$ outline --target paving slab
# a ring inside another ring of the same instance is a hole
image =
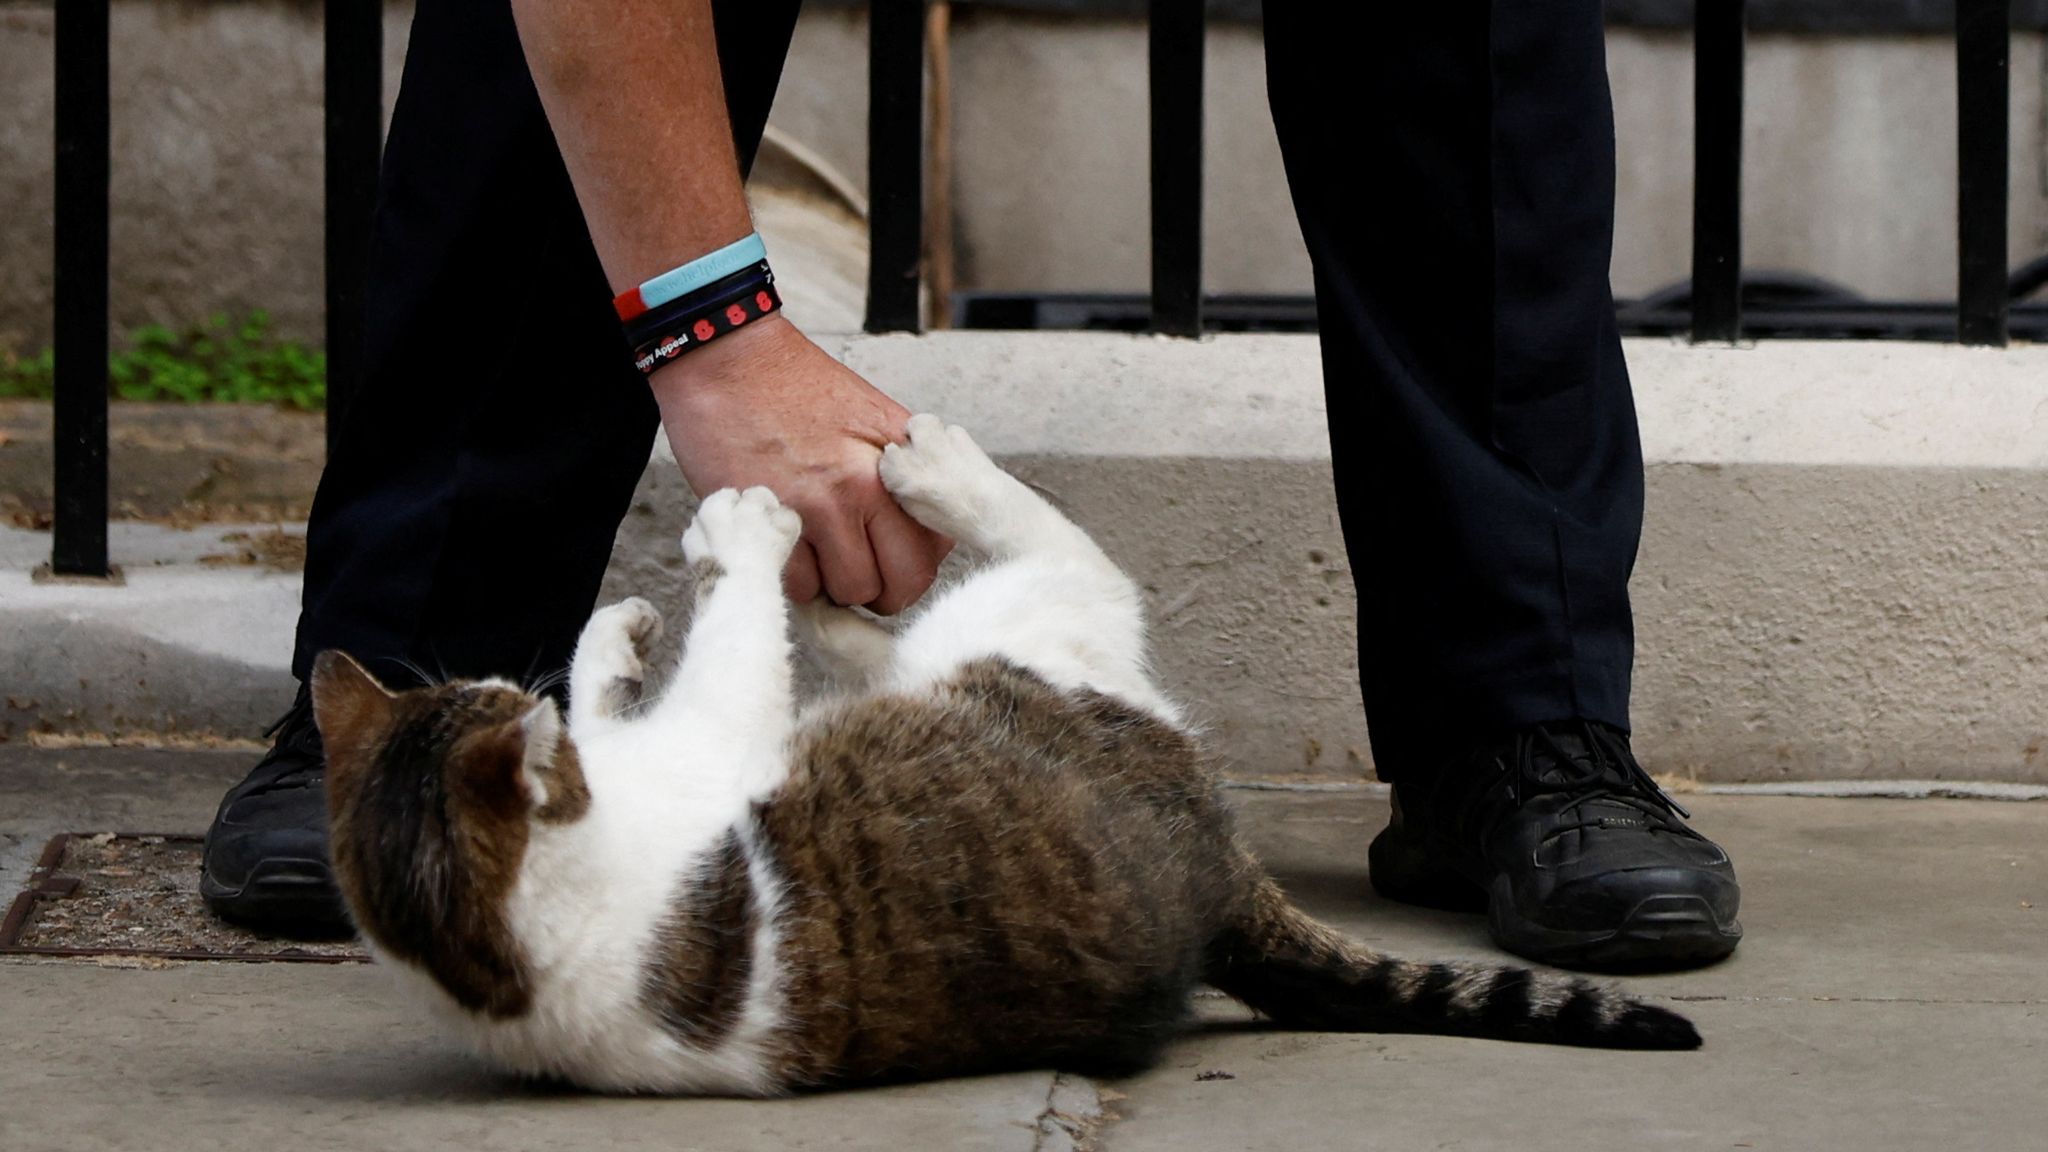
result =
[[[1108,1152],[1160,1149],[1666,1149],[2038,1149],[2048,1125],[2048,804],[2025,802],[1688,796],[1699,825],[1730,849],[1744,883],[1745,942],[1729,962],[1694,972],[1621,981],[1694,1017],[1707,1043],[1698,1053],[1613,1053],[1431,1037],[1302,1035],[1269,1031],[1229,1002],[1204,1001],[1211,1028],[1192,1034],[1151,1074],[1106,1086],[1117,1118],[1098,1138]],[[1377,898],[1364,879],[1363,846],[1386,820],[1386,799],[1372,794],[1266,792],[1239,795],[1255,849],[1303,904],[1358,938],[1397,954],[1517,961],[1488,943],[1480,918],[1411,908]]]
[[[35,964],[1,964],[0,1148],[15,1152],[103,1149],[336,1149],[402,1152],[417,1149],[579,1149],[741,1152],[792,1149],[960,1149],[1025,1152],[1033,1148],[1054,1081],[1050,1073],[1028,1073],[773,1102],[604,1098],[526,1085],[484,1070],[391,996],[383,974],[364,967],[177,965],[157,971]]]
[[[1744,943],[1728,962],[1691,972],[1633,981],[1660,996],[2035,1000],[2048,997],[2048,803],[2007,801],[1772,798],[1708,795],[1683,797],[1698,827],[1729,849],[1743,886]],[[1487,940],[1482,918],[1404,906],[1375,896],[1365,879],[1364,846],[1387,819],[1387,799],[1371,794],[1262,792],[1247,798],[1247,825],[1258,853],[1309,910],[1373,946],[1394,952],[1514,961]]]
[[[36,748],[18,743],[0,743],[0,891],[8,899],[21,888],[47,839],[61,832],[203,833],[226,789],[246,774],[259,754],[249,751],[172,751],[138,748]]]
[[[1887,1004],[1774,1000],[1685,1004],[1706,1035],[1708,1047],[1694,1053],[1620,1053],[1419,1037],[1300,1035],[1245,1030],[1202,1033],[1176,1046],[1165,1063],[1142,1078],[1109,1086],[1116,1119],[1098,1137],[1105,1152],[1264,1150],[1435,1149],[1514,1152],[1677,1149],[1884,1150],[1903,1149],[2038,1150],[2048,1123],[2043,1063],[2048,1054],[2048,1007],[1960,1003]],[[1230,1074],[1231,1079],[1197,1079],[1205,1072]]]
[[[393,995],[384,974],[364,965],[330,968],[302,965],[0,961],[0,1148],[10,1152],[98,1149],[432,1149],[660,1149],[666,1152],[792,1149],[1035,1149],[1055,1105],[1053,1072],[1036,1072],[765,1103],[718,1100],[603,1099],[530,1086],[489,1072],[430,1028]],[[165,832],[202,832],[221,794],[253,761],[248,751],[164,751],[130,748],[39,749],[0,744],[0,887],[11,900],[45,839],[59,831],[137,828]]]
[[[525,1086],[483,1070],[404,1008],[374,969],[274,965],[0,962],[0,1149],[251,1148],[868,1148],[1125,1149],[1550,1148],[2035,1149],[2048,1120],[2048,802],[1700,796],[1689,798],[1702,826],[1731,848],[1745,881],[1747,941],[1731,962],[1697,972],[1624,981],[1693,1015],[1707,1040],[1699,1053],[1631,1055],[1427,1037],[1341,1036],[1275,1033],[1222,999],[1203,1000],[1205,1023],[1144,1077],[1101,1085],[1036,1073],[766,1103],[604,1099]],[[49,831],[125,826],[172,832],[202,830],[220,791],[246,768],[247,753],[0,747],[0,883],[17,888],[24,858]],[[1365,880],[1364,844],[1385,819],[1386,799],[1370,791],[1233,791],[1256,849],[1309,908],[1375,946],[1415,956],[1496,957],[1477,918],[1407,908],[1376,899]],[[1084,1116],[1098,1086],[1108,1112]]]

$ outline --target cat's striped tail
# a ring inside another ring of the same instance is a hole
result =
[[[1210,983],[1283,1026],[1305,1030],[1428,1033],[1595,1047],[1638,1049],[1693,1049],[1702,1043],[1692,1023],[1677,1013],[1627,997],[1614,988],[1559,974],[1480,964],[1415,962],[1385,956],[1345,939],[1301,912],[1269,880],[1260,883],[1247,916],[1216,940],[1205,975]]]

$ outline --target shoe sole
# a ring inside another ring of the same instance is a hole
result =
[[[1674,894],[1647,897],[1632,908],[1617,928],[1583,931],[1553,929],[1521,916],[1515,907],[1507,877],[1496,879],[1488,905],[1489,932],[1496,944],[1517,955],[1552,966],[1595,971],[1646,971],[1687,969],[1714,963],[1732,954],[1743,936],[1737,921],[1720,922],[1708,901],[1698,895]]]
[[[1499,947],[1524,958],[1557,967],[1601,971],[1654,971],[1700,967],[1723,959],[1733,952],[1743,936],[1738,921],[1719,922],[1708,902],[1699,896],[1678,894],[1648,897],[1635,906],[1617,927],[1587,931],[1554,929],[1521,916],[1515,907],[1507,877],[1498,877],[1487,887],[1458,872],[1446,870],[1426,850],[1390,827],[1375,837],[1369,849],[1369,879],[1375,891],[1389,900],[1447,911],[1487,914],[1490,936]]]
[[[294,939],[313,940],[348,939],[356,932],[324,861],[274,857],[260,861],[240,887],[220,884],[210,872],[202,871],[199,891],[206,905],[219,917],[236,925]]]

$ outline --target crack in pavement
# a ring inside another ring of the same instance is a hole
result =
[[[1055,1074],[1048,1090],[1045,1104],[1037,1119],[1037,1133],[1031,1152],[1089,1152],[1096,1147],[1095,1138],[1103,1127],[1119,1118],[1105,1108],[1102,1091],[1088,1078],[1062,1072]]]

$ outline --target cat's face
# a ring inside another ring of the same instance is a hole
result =
[[[498,681],[456,682],[393,693],[343,653],[328,651],[317,659],[311,682],[316,721],[326,749],[330,846],[337,879],[360,930],[391,958],[425,970],[464,1008],[496,1017],[522,1014],[532,999],[523,956],[510,927],[505,905],[537,826],[576,820],[588,809],[589,793],[555,703]]]

